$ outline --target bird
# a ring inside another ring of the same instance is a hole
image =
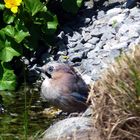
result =
[[[43,73],[45,74],[45,79],[42,83],[41,88],[41,95],[46,99],[54,106],[62,110],[62,111],[70,113],[75,112],[81,112],[87,109],[88,106],[86,102],[87,100],[89,90],[88,86],[84,81],[81,76],[77,73],[73,67],[65,63],[55,62],[49,62],[38,69]]]

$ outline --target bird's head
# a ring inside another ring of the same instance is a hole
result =
[[[46,64],[41,67],[37,67],[36,69],[43,73],[48,77],[51,78],[61,73],[62,74],[70,73],[73,74],[74,70],[74,69],[67,64],[63,63],[54,62],[50,62]]]

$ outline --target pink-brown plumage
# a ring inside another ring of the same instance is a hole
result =
[[[76,73],[74,69],[68,65],[63,63],[51,62],[42,67],[41,69],[46,75],[45,79],[42,84],[41,89],[41,94],[53,105],[61,109],[66,112],[79,112],[85,110],[87,107],[86,101],[88,94],[88,87],[80,76]]]

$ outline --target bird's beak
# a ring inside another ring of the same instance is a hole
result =
[[[41,67],[35,67],[35,70],[41,73],[45,73],[44,69]]]
[[[37,67],[34,69],[43,75],[46,75],[42,77],[44,77],[48,76],[46,77],[51,78],[51,75],[45,71],[43,67]]]

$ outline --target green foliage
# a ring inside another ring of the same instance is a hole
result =
[[[57,16],[52,13],[51,10],[49,11],[47,7],[47,2],[43,0],[22,0],[22,3],[16,5],[18,9],[18,11],[14,10],[13,12],[12,7],[13,6],[7,8],[6,5],[6,0],[5,0],[5,4],[2,0],[0,3],[0,13],[1,17],[0,32],[0,90],[14,90],[16,86],[16,77],[13,70],[8,68],[8,67],[6,68],[4,64],[6,64],[10,67],[11,62],[13,62],[13,58],[19,59],[20,57],[24,55],[26,57],[27,54],[24,54],[24,50],[35,51],[40,44],[39,45],[40,42],[45,45],[50,43],[54,36],[58,25]],[[62,8],[68,12],[75,13],[77,12],[83,0],[62,0]]]
[[[14,90],[16,86],[16,77],[13,70],[6,67],[5,67],[4,63],[5,63],[10,66],[10,62],[12,61],[14,57],[19,57],[23,55],[24,55],[23,51],[25,48],[33,51],[37,48],[39,44],[37,43],[41,40],[47,40],[47,38],[42,38],[43,36],[45,37],[49,34],[49,30],[53,30],[53,34],[50,35],[54,35],[55,32],[58,24],[56,16],[47,11],[47,7],[39,0],[34,0],[36,1],[30,0],[23,0],[21,5],[22,6],[18,7],[18,12],[15,14],[11,12],[9,8],[8,10],[2,2],[0,5],[0,14],[3,15],[3,19],[1,19],[2,23],[0,26],[0,90]]]
[[[42,10],[44,6],[40,1],[41,0],[34,0],[36,1],[30,0],[24,0],[25,6],[25,7],[29,13],[33,16],[37,13]]]
[[[0,66],[0,90],[4,90],[9,89],[10,90],[14,90],[16,85],[16,77],[13,71],[12,69],[11,71],[10,67],[9,69],[6,63],[2,63]]]

